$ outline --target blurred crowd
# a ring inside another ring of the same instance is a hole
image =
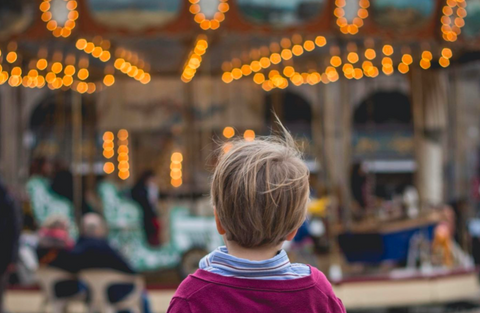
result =
[[[23,209],[18,201],[14,199],[4,183],[0,180],[0,252],[0,313],[4,312],[3,296],[9,280],[17,281],[21,279],[22,272],[35,277],[27,280],[37,280],[44,291],[48,302],[52,305],[55,312],[61,312],[69,299],[80,297],[87,304],[95,305],[95,294],[89,284],[80,278],[84,272],[89,270],[106,271],[115,274],[113,280],[106,290],[109,303],[122,307],[122,303],[134,293],[136,289],[141,288],[138,299],[142,312],[150,312],[148,300],[139,276],[121,253],[107,241],[108,229],[106,222],[96,207],[95,199],[83,192],[81,202],[81,219],[79,237],[72,236],[73,222],[61,214],[50,214],[43,222],[36,219],[34,214]],[[149,170],[141,175],[129,193],[128,197],[138,203],[143,212],[143,229],[148,243],[152,246],[160,246],[160,225],[156,207],[158,192],[155,183],[155,173]],[[62,161],[52,162],[44,158],[33,159],[30,169],[31,178],[40,177],[49,183],[49,191],[69,203],[74,204],[74,178],[68,167]],[[34,229],[33,233],[21,236],[21,232],[24,227]],[[25,248],[30,248],[30,255],[26,249],[21,249],[20,244]],[[131,306],[131,298],[127,304],[126,309]],[[15,267],[22,262],[21,268]],[[20,256],[21,262],[17,262]]]

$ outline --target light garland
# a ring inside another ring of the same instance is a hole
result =
[[[114,134],[110,131],[106,131],[103,135],[103,156],[107,159],[111,159],[114,155]],[[114,172],[115,168],[114,162],[108,161],[104,163],[103,169],[106,174],[110,174]]]
[[[431,66],[431,61],[433,58],[433,56],[431,52],[427,50],[424,50],[421,55],[421,59],[419,63],[421,68],[427,70],[425,69],[429,69]]]
[[[441,57],[440,55],[439,62],[440,66],[444,67],[445,68],[449,66],[450,64],[450,60],[453,55],[453,53],[451,49],[449,48],[443,48],[441,52]]]
[[[269,71],[268,75],[261,72],[253,74],[253,82],[261,86],[267,92],[275,88],[283,89],[289,86],[285,82],[288,78],[293,85],[298,86],[306,84],[315,85],[321,82],[325,84],[338,81],[340,68],[345,78],[359,80],[365,77],[372,78],[379,76],[381,70],[384,75],[389,76],[393,74],[396,68],[400,74],[405,74],[409,72],[414,60],[409,48],[404,48],[397,67],[394,67],[394,48],[390,45],[386,43],[381,50],[383,56],[380,60],[382,66],[378,67],[373,63],[378,53],[372,48],[367,48],[364,53],[365,59],[360,63],[359,54],[355,51],[351,51],[346,53],[344,61],[339,55],[328,56],[329,64],[323,73],[313,70],[306,72],[300,72],[290,65],[283,67],[283,75],[276,69]],[[444,48],[437,53],[440,54],[438,61],[439,65],[445,68],[449,66],[453,53],[450,48]],[[422,50],[419,64],[421,68],[426,69],[430,68],[433,55],[431,51],[427,50]]]
[[[225,13],[229,11],[229,7],[228,0],[219,0],[219,4],[217,10],[218,10],[214,15],[213,19],[207,19],[204,13],[202,13],[201,6],[200,4],[201,0],[190,0],[190,6],[189,10],[194,16],[194,21],[199,24],[202,29],[205,30],[211,29],[214,30],[219,28],[221,23],[225,20]]]
[[[39,8],[42,13],[41,18],[46,24],[46,28],[56,37],[62,37],[66,38],[71,35],[72,30],[76,27],[76,21],[80,15],[76,9],[78,5],[76,0],[65,0],[66,4],[66,7],[69,11],[68,15],[67,20],[63,26],[58,25],[57,21],[53,19],[53,15],[51,11],[51,0],[43,0],[39,7]]]
[[[275,88],[284,89],[289,85],[287,77],[294,86],[299,86],[303,84],[307,84],[314,85],[323,82],[325,85],[331,82],[335,82],[340,78],[335,68],[331,66],[327,67],[324,73],[320,73],[316,71],[312,71],[308,73],[305,72],[301,73],[296,71],[293,66],[286,66],[283,70],[283,77],[278,70],[271,70],[268,75],[268,80],[263,73],[256,73],[253,78],[254,82],[262,87],[265,91],[269,91]]]
[[[101,60],[102,62],[106,62],[110,60],[111,56],[111,54],[108,50],[110,47],[110,41],[106,40],[99,39],[100,43],[100,44],[96,45],[93,41],[91,42],[90,42],[85,39],[81,38],[77,40],[76,44],[76,48],[81,51],[83,51],[88,54],[90,54],[94,57]]]
[[[118,70],[143,84],[148,84],[151,80],[151,75],[147,72],[149,72],[149,65],[145,63],[143,59],[139,58],[137,54],[125,49],[120,48],[116,50],[116,55],[117,57],[114,63],[114,67]]]
[[[337,19],[336,23],[339,27],[341,32],[344,34],[349,34],[353,35],[358,33],[359,29],[364,25],[364,20],[369,16],[368,9],[370,6],[370,0],[335,0],[335,7],[334,14]],[[357,16],[353,19],[352,23],[349,23],[345,16],[345,12],[344,8],[346,5],[346,1],[358,1],[360,9],[357,12]]]
[[[128,139],[129,135],[127,129],[120,129],[117,134],[118,142],[119,147],[117,151],[118,155],[117,159],[118,163],[118,177],[123,180],[129,179],[130,175],[129,152],[128,143]]]
[[[0,64],[0,86],[8,81],[9,85],[13,87],[18,87],[21,85],[26,88],[42,88],[46,86],[51,90],[55,90],[63,88],[64,90],[71,89],[82,94],[87,93],[92,94],[96,91],[102,89],[102,85],[90,82],[83,81],[88,78],[89,73],[87,68],[82,68],[78,71],[77,76],[78,80],[74,79],[74,75],[77,71],[74,65],[70,64],[65,66],[59,61],[54,62],[50,62],[50,68],[47,72],[47,67],[49,63],[46,59],[42,58],[33,63],[36,67],[30,68],[26,74],[22,76],[22,69],[17,66],[12,68],[10,74],[6,71],[2,71],[2,67]],[[114,79],[112,75],[108,74],[103,79],[105,86],[110,86],[114,84]],[[45,71],[44,76],[41,72]],[[61,75],[63,71],[63,76]]]
[[[114,155],[114,135],[111,131],[106,131],[103,135],[103,146],[102,144],[103,150],[103,156],[107,159],[111,159]],[[107,174],[109,174],[113,172],[113,168],[112,170],[107,172]]]
[[[467,5],[465,0],[447,0],[445,5],[442,10],[442,15],[441,19],[442,27],[441,25],[442,36],[445,41],[451,42],[455,42],[461,33],[461,29],[465,24],[464,18],[467,16],[466,5]]]
[[[192,80],[195,75],[197,70],[200,66],[202,61],[202,56],[206,51],[208,47],[208,43],[205,36],[199,35],[197,38],[194,48],[189,55],[185,64],[182,72],[181,79],[184,83],[188,83]]]
[[[171,181],[171,185],[176,188],[180,187],[183,183],[182,176],[182,167],[183,157],[182,153],[178,152],[174,152],[171,156],[170,173]]]
[[[293,58],[293,56],[300,56],[306,51],[308,52],[313,51],[317,47],[324,47],[327,43],[325,36],[317,36],[314,41],[312,40],[307,40],[303,41],[299,35],[294,35],[292,39],[287,38],[283,38],[280,43],[272,43],[270,49],[265,47],[263,53],[259,52],[256,50],[252,50],[251,55],[253,54],[257,57],[248,64],[239,65],[238,67],[234,67],[231,71],[223,71],[222,79],[225,83],[229,83],[242,77],[245,76],[245,77],[258,72],[264,69],[268,69],[273,64],[278,64],[283,60],[289,60]]]
[[[413,57],[408,53],[404,53],[406,54],[403,54],[401,61],[398,66],[398,70],[401,74],[405,74],[410,70],[410,66],[413,62]]]

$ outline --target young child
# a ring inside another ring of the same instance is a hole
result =
[[[287,254],[282,248],[283,242],[292,240],[305,219],[309,195],[308,170],[290,134],[284,129],[285,139],[274,138],[260,139],[252,141],[235,141],[228,152],[221,157],[214,174],[211,189],[211,195],[218,232],[223,236],[226,245],[212,252],[200,261],[200,269],[183,281],[172,299],[167,313],[220,312],[236,313],[255,312],[285,313],[289,312],[310,313],[346,313],[345,309],[341,301],[335,295],[330,284],[322,272],[308,265],[290,263]]]

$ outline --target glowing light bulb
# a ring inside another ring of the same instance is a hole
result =
[[[106,174],[110,174],[114,172],[115,168],[114,164],[111,162],[106,162],[104,165],[103,169]]]
[[[265,81],[265,77],[263,73],[256,73],[253,78],[254,82],[257,84],[261,84]]]
[[[254,131],[249,129],[244,132],[244,139],[247,141],[253,141],[255,138],[255,133]]]
[[[233,137],[235,134],[235,130],[231,127],[225,127],[223,131],[223,136],[228,139]]]
[[[376,53],[374,49],[373,49],[370,48],[365,50],[365,56],[368,60],[372,60],[376,58]]]
[[[115,79],[113,75],[109,74],[108,74],[104,76],[103,82],[107,87],[111,86],[115,83]]]
[[[89,71],[85,68],[83,68],[79,70],[77,76],[80,80],[84,80],[88,78],[89,74]]]
[[[12,63],[14,63],[17,59],[17,53],[14,51],[12,51],[8,53],[6,57],[7,62]]]

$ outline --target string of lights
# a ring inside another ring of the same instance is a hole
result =
[[[242,65],[240,59],[234,59],[230,62],[227,62],[223,67],[224,72],[221,79],[226,83],[229,83],[233,81],[260,71],[280,63],[284,60],[286,61],[291,59],[295,56],[300,56],[306,51],[308,52],[313,51],[317,47],[324,47],[327,43],[325,36],[318,36],[313,40],[308,39],[304,41],[301,35],[296,34],[291,38],[283,38],[280,43],[274,42],[270,44],[270,47],[263,47],[259,49],[253,49],[250,53],[251,61]]]
[[[461,29],[465,24],[464,18],[467,16],[467,12],[466,8],[467,4],[465,0],[446,0],[446,4],[442,9],[442,14],[441,21],[442,25],[441,28],[442,36],[445,41],[451,42],[455,42],[461,33]]]
[[[200,66],[202,61],[202,55],[204,55],[208,47],[207,37],[203,35],[199,35],[196,40],[194,48],[189,55],[185,64],[182,72],[181,79],[184,83],[188,83],[192,80],[195,75],[197,70]]]
[[[222,135],[228,140],[234,137],[236,133],[234,128],[230,126],[226,126],[222,131]],[[252,129],[247,129],[246,131],[245,129],[243,136],[244,140],[249,141],[253,141],[255,138],[255,133]],[[224,153],[228,153],[233,146],[233,144],[232,143],[227,141],[223,146],[223,151]]]
[[[225,13],[229,11],[229,7],[228,0],[220,0],[217,8],[217,12],[215,12],[213,18],[209,19],[205,15],[202,11],[201,4],[201,0],[190,0],[190,5],[189,9],[190,13],[194,15],[194,21],[199,24],[201,29],[206,30],[210,29],[214,30],[219,28],[221,23],[225,20]]]
[[[103,155],[106,160],[111,159],[114,155],[114,134],[110,131],[105,131],[103,135]],[[110,174],[114,172],[115,168],[114,162],[108,161],[104,163],[103,169],[106,174]]]
[[[170,173],[171,181],[171,185],[176,188],[180,187],[183,183],[182,176],[182,167],[183,157],[182,153],[178,152],[174,152],[171,156]]]
[[[90,42],[85,39],[81,38],[77,40],[76,45],[75,45],[78,50],[83,51],[88,54],[90,54],[95,58],[99,59],[103,62],[109,61],[111,57],[111,54],[109,50],[110,46],[110,41],[104,40],[100,37],[97,36]]]
[[[47,87],[52,90],[60,89],[65,90],[71,89],[82,94],[87,93],[91,94],[98,90],[102,90],[103,86],[100,82],[95,83],[86,81],[89,77],[90,73],[88,69],[89,63],[87,58],[80,58],[77,64],[75,64],[76,57],[72,54],[68,55],[63,59],[62,54],[58,52],[53,53],[52,58],[48,61],[46,50],[41,49],[38,54],[38,59],[31,59],[25,72],[23,70],[21,66],[15,65],[20,63],[22,58],[16,51],[17,47],[16,43],[10,43],[7,48],[9,51],[6,58],[7,64],[0,63],[0,85],[8,82],[10,86],[15,87],[22,86],[26,88],[40,88]],[[115,80],[107,66],[103,82],[105,86],[112,86]],[[10,67],[10,74],[7,68]]]
[[[118,177],[123,180],[129,179],[130,175],[129,152],[128,143],[129,132],[125,129],[120,129],[117,134],[118,142],[118,149],[117,151],[118,155],[117,159],[118,163]]]
[[[114,67],[118,70],[143,84],[148,84],[151,80],[151,75],[149,74],[149,70],[150,66],[142,59],[138,55],[138,54],[128,50],[119,47],[116,51],[116,59],[114,63]]]
[[[46,28],[56,37],[62,37],[66,38],[70,36],[72,32],[76,25],[76,21],[80,15],[77,10],[77,1],[73,0],[64,0],[65,2],[66,8],[68,11],[67,19],[63,25],[59,25],[59,21],[55,20],[51,9],[51,0],[43,0],[40,5],[39,8],[42,13],[41,18],[46,24]]]
[[[356,16],[350,23],[347,19],[345,10],[346,4],[346,0],[335,0],[335,8],[333,13],[337,19],[336,23],[340,30],[344,34],[349,34],[353,35],[357,34],[359,30],[364,24],[364,20],[369,16],[368,9],[370,6],[370,0],[347,0],[349,1],[358,1],[359,8],[357,12]]]
[[[394,63],[394,49],[392,45],[387,44],[382,47],[382,57],[378,59],[381,64],[374,65],[377,55],[374,49],[370,48],[365,49],[364,56],[365,59],[360,63],[360,55],[355,51],[351,51],[345,54],[344,59],[340,56],[336,54],[329,58],[329,63],[324,72],[319,72],[315,70],[311,70],[304,72],[297,71],[291,64],[284,67],[282,73],[278,70],[274,69],[270,70],[267,76],[261,72],[256,73],[253,77],[253,81],[267,91],[277,88],[283,89],[288,86],[288,79],[294,86],[299,86],[305,84],[314,85],[321,82],[325,84],[338,81],[340,75],[336,68],[340,68],[345,78],[358,80],[364,77],[375,78],[380,74],[380,67],[384,75],[390,76],[395,72]],[[410,52],[410,48],[405,47],[401,49],[403,51],[399,60],[397,69],[399,73],[404,74],[408,73],[413,62],[413,58]],[[441,67],[449,67],[453,53],[450,48],[443,48],[439,53],[438,62]],[[428,50],[423,50],[420,55],[419,66],[424,69],[428,69],[431,65],[433,58],[432,52]]]

